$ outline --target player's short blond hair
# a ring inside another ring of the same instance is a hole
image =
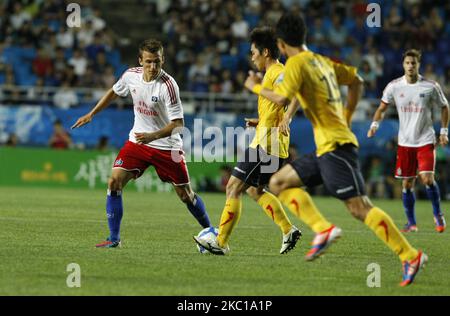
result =
[[[403,60],[407,57],[413,57],[418,59],[416,60],[420,63],[422,54],[420,50],[412,49],[408,49],[403,55]]]

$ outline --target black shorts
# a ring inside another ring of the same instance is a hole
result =
[[[247,184],[254,187],[264,186],[268,184],[271,176],[283,166],[285,159],[275,156],[267,154],[259,145],[256,149],[248,147],[245,152],[244,161],[238,162],[236,166],[232,171],[232,175]]]
[[[361,174],[357,148],[351,144],[346,144],[339,147],[335,150],[318,157],[314,153],[302,156],[294,161],[290,163],[297,173],[305,186],[312,187],[322,184],[324,184],[327,190],[334,196],[342,200],[346,200],[350,198],[365,195],[365,189],[364,180]]]

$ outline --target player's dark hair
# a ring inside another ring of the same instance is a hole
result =
[[[285,13],[279,20],[276,26],[276,36],[281,39],[289,45],[295,47],[299,47],[305,44],[307,29],[304,19],[300,15],[292,13]]]
[[[161,51],[161,54],[163,54],[163,47],[161,42],[157,40],[153,39],[148,39],[144,41],[139,45],[139,57],[142,58],[143,52],[146,51],[154,54],[158,52],[159,51]]]
[[[403,55],[403,61],[407,56],[417,58],[417,59],[420,64],[421,59],[421,55],[422,55],[420,50],[412,49],[408,49]]]
[[[260,53],[263,53],[263,49],[267,49],[271,58],[276,59],[280,58],[280,52],[277,45],[276,39],[275,32],[272,28],[268,27],[258,27],[253,30],[250,35],[250,43],[253,43]]]

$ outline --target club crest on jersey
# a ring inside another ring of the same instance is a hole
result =
[[[136,89],[133,89],[132,92],[134,94],[136,94]]]
[[[114,164],[115,166],[119,166],[123,165],[123,160],[119,158],[119,159],[116,160]]]
[[[400,97],[403,98],[404,96],[403,92],[402,94],[401,92]]]
[[[284,77],[284,74],[282,74],[275,80],[277,81],[274,83],[279,84],[283,81]]]
[[[420,93],[420,98],[424,98],[425,96],[426,95],[422,93],[421,95]]]
[[[151,101],[154,102],[158,102],[158,97],[156,96],[152,96]]]

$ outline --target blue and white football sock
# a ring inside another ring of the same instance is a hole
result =
[[[120,240],[120,227],[121,221],[123,214],[122,191],[112,191],[108,189],[107,193],[106,208],[109,229],[110,231],[110,240],[114,242]]]
[[[415,210],[415,195],[413,190],[409,189],[403,189],[403,192],[402,197],[405,213],[408,221],[408,225],[416,225]]]
[[[430,199],[433,207],[433,212],[434,216],[438,216],[442,215],[440,205],[440,192],[438,184],[435,181],[432,185],[428,186],[426,186],[426,190],[428,198]]]
[[[193,203],[187,203],[188,210],[189,210],[191,214],[195,217],[199,224],[204,228],[209,227],[211,226],[209,218],[204,203],[200,197],[196,194],[194,196]]]

